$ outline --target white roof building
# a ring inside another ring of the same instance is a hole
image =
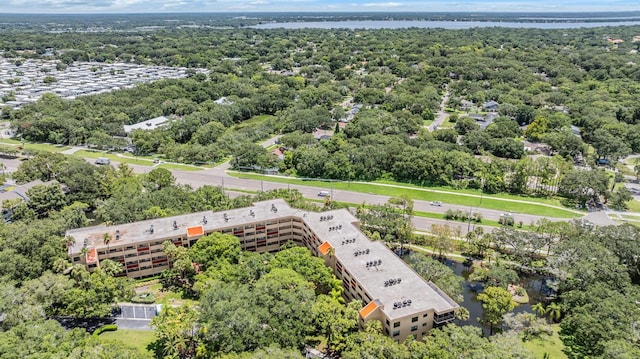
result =
[[[131,125],[124,125],[124,129],[126,133],[130,133],[136,130],[153,130],[163,125],[168,124],[171,120],[165,116],[157,117]]]

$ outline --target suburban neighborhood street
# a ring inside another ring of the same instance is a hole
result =
[[[439,109],[437,112],[433,122],[428,128],[429,131],[434,131],[438,129],[446,120],[448,118],[448,114],[445,110],[446,104],[449,100],[450,94],[449,90],[447,88],[446,92],[441,101]]]

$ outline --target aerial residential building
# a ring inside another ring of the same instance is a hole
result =
[[[202,236],[215,232],[237,236],[243,249],[261,253],[279,251],[282,245],[291,242],[307,247],[314,255],[321,257],[343,283],[345,299],[350,300],[361,300],[365,306],[360,310],[361,325],[370,320],[380,320],[384,332],[395,340],[402,341],[411,335],[420,340],[431,328],[440,326],[452,321],[459,306],[433,283],[425,281],[388,248],[383,243],[369,240],[359,229],[359,221],[346,209],[323,212],[311,212],[292,208],[284,200],[258,202],[250,207],[219,212],[208,211],[119,225],[88,227],[68,231],[67,235],[73,238],[68,253],[73,263],[85,264],[91,270],[99,265],[100,260],[109,259],[122,263],[126,270],[121,274],[134,278],[149,277],[169,268],[169,260],[163,251],[163,242],[170,241],[178,246],[191,247]]]

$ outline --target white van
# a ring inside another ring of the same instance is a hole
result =
[[[110,163],[110,159],[101,157],[100,157],[96,159],[95,164],[100,165],[109,165]]]
[[[316,195],[322,197],[326,197],[330,195],[331,194],[327,191],[321,191]]]

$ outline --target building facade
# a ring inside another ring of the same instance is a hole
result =
[[[382,243],[369,240],[360,230],[358,220],[346,209],[323,212],[310,212],[292,208],[283,200],[258,202],[250,207],[219,212],[208,211],[119,225],[87,227],[68,231],[67,235],[73,239],[70,243],[68,253],[73,263],[86,265],[89,270],[98,266],[101,260],[108,259],[122,263],[125,269],[121,274],[134,278],[142,278],[155,275],[168,268],[170,263],[163,249],[163,242],[170,241],[177,246],[191,247],[202,236],[217,232],[238,237],[243,249],[261,253],[279,251],[282,245],[291,242],[307,247],[314,255],[321,257],[343,283],[345,300],[362,300],[364,306],[360,311],[361,326],[370,320],[380,320],[385,333],[399,342],[412,335],[419,340],[432,328],[451,322],[459,306],[434,284],[423,279]]]

